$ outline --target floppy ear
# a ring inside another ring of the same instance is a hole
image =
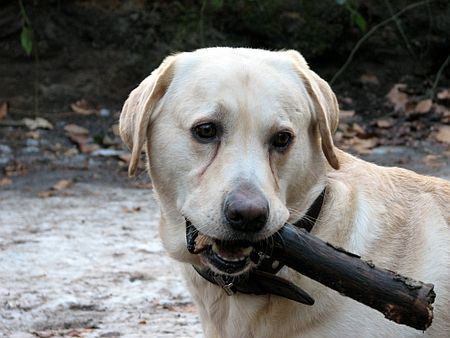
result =
[[[130,177],[135,175],[142,148],[147,139],[147,134],[149,126],[156,116],[156,107],[158,102],[164,95],[173,77],[174,71],[174,61],[177,56],[169,56],[164,60],[160,66],[156,69],[133,90],[124,104],[120,117],[119,129],[121,137],[132,153],[128,172]]]
[[[314,72],[310,69],[302,55],[294,50],[287,51],[293,60],[297,74],[300,76],[313,103],[315,109],[316,117],[321,138],[322,149],[327,160],[334,169],[339,169],[339,162],[335,153],[332,136],[335,132],[338,126],[339,114],[339,106],[335,95],[326,81],[321,78]]]

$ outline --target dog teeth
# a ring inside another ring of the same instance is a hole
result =
[[[242,250],[243,254],[247,256],[250,255],[251,251],[252,253],[253,247],[249,246],[250,247],[244,248]]]
[[[247,257],[248,256],[240,257],[232,258],[228,257],[224,257],[217,253],[216,253],[218,257],[222,259],[223,260],[231,262],[239,262],[244,261]]]
[[[225,261],[232,262],[240,262],[245,261],[253,250],[253,248],[251,247],[239,248],[232,248],[234,247],[227,249],[228,248],[222,246],[216,242],[215,241],[212,245],[212,251],[220,258]]]

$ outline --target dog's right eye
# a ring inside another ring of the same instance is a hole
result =
[[[217,126],[213,123],[204,123],[193,127],[192,132],[194,136],[198,141],[206,143],[207,142],[212,142],[217,140],[218,134]]]

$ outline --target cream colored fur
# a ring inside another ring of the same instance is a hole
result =
[[[123,108],[120,124],[122,137],[133,153],[129,174],[134,174],[141,149],[145,146],[149,162],[149,169],[161,211],[160,233],[164,246],[171,256],[180,262],[191,293],[199,310],[206,337],[238,338],[247,337],[450,337],[450,183],[441,179],[423,176],[402,169],[381,167],[358,159],[335,148],[331,137],[337,127],[339,110],[336,99],[328,84],[310,70],[302,56],[294,51],[273,52],[250,49],[211,48],[171,56],[131,93]],[[383,315],[286,268],[278,273],[303,288],[315,298],[316,303],[311,307],[273,296],[226,295],[218,286],[210,284],[195,273],[191,264],[201,264],[197,255],[190,255],[186,249],[184,216],[189,218],[203,233],[220,238],[228,233],[220,220],[224,194],[235,186],[240,179],[251,180],[263,193],[270,203],[269,222],[261,234],[261,239],[274,233],[287,221],[293,222],[301,218],[325,185],[327,189],[324,207],[312,232],[322,239],[356,253],[382,267],[388,268],[410,277],[435,284],[436,298],[433,324],[425,333],[385,320]],[[219,145],[200,144],[191,136],[192,125],[212,120],[224,125],[224,133]],[[281,128],[295,132],[295,140],[285,155],[271,151],[268,146],[269,136]]]

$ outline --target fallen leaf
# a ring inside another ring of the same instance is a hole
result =
[[[336,131],[333,138],[336,143],[340,142],[343,138],[343,132],[338,130],[339,131]]]
[[[386,96],[386,97],[393,106],[395,111],[404,111],[406,107],[406,105],[409,99],[407,94],[402,91],[406,89],[406,84],[403,84],[399,83],[401,84],[396,84],[394,85]]]
[[[111,129],[114,135],[116,136],[120,136],[119,124],[115,124],[111,126]]]
[[[75,148],[70,148],[63,153],[65,157],[71,157],[79,154],[79,151],[74,147]]]
[[[358,153],[363,154],[367,154],[371,153],[371,149],[375,147],[378,143],[378,139],[376,138],[363,139],[355,137],[351,141],[351,145]]]
[[[450,109],[443,105],[435,104],[434,106],[434,110],[437,114],[441,114],[445,117],[450,116]]]
[[[445,89],[441,91],[437,94],[437,98],[441,100],[450,99],[450,89],[446,88],[448,89]]]
[[[80,146],[89,142],[90,141],[89,130],[83,127],[73,124],[69,124],[64,127],[64,129],[69,139],[74,142]]]
[[[431,99],[426,99],[417,103],[414,110],[415,112],[423,114],[429,112],[431,108],[433,103]]]
[[[379,85],[379,81],[376,75],[369,73],[368,73],[360,76],[359,81],[364,84],[368,84]]]
[[[89,130],[83,127],[79,126],[75,124],[69,124],[65,126],[64,129],[68,134],[81,135],[89,135]]]
[[[26,174],[27,172],[27,167],[22,163],[15,160],[11,162],[13,163],[7,165],[4,170],[6,175],[9,176],[21,176]]]
[[[4,102],[0,103],[0,120],[4,119],[7,115],[8,111],[8,104],[7,102]]]
[[[29,131],[24,135],[28,138],[30,138],[36,140],[40,139],[40,135],[39,131]]]
[[[165,304],[162,306],[166,309],[170,311],[174,311],[178,313],[182,312],[185,313],[196,313],[197,311],[195,305],[191,303],[186,303],[184,304]]]
[[[125,154],[120,154],[118,157],[120,160],[128,164],[129,162],[130,164],[131,158],[131,153],[123,153]]]
[[[57,193],[57,192],[52,190],[48,190],[46,191],[38,192],[37,195],[38,197],[43,198],[48,198],[56,195]]]
[[[132,183],[132,187],[140,189],[153,189],[153,187],[152,183]]]
[[[351,126],[352,130],[356,132],[358,134],[356,135],[362,136],[366,135],[366,132],[362,126],[357,123],[353,123]]]
[[[25,118],[21,121],[31,130],[42,129],[53,129],[53,125],[47,120],[43,118],[39,117],[38,117],[34,119],[29,118]]]
[[[96,144],[90,143],[80,143],[79,146],[79,148],[82,153],[89,154],[101,148],[100,147],[100,146]]]
[[[353,99],[349,97],[339,97],[339,101],[343,103],[348,105],[352,105],[353,103]]]
[[[12,184],[12,180],[10,178],[6,177],[2,178],[0,180],[0,186],[8,186]]]
[[[59,181],[51,187],[53,188],[51,189],[58,191],[60,191],[68,188],[72,186],[74,182],[73,181],[73,180],[68,179],[64,179]]]
[[[450,144],[450,126],[444,125],[442,125],[438,127],[437,132],[434,137],[438,142]]]
[[[395,119],[391,118],[383,118],[375,121],[377,127],[382,128],[391,128],[395,123]]]
[[[127,213],[134,213],[139,212],[141,211],[141,207],[139,206],[130,208],[125,207],[124,206],[123,211]]]
[[[339,116],[339,120],[343,122],[347,122],[351,120],[354,116],[355,112],[354,110],[340,110]]]
[[[81,99],[70,105],[71,109],[76,113],[80,114],[81,115],[89,115],[96,114],[97,110],[94,106],[84,99]]]
[[[440,167],[444,164],[438,161],[441,159],[441,156],[432,154],[428,154],[430,155],[426,155],[423,159],[422,157],[422,162],[431,167]]]

